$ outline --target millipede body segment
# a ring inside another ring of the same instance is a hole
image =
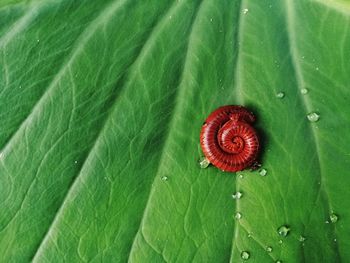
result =
[[[212,112],[203,124],[200,135],[200,141],[201,147],[205,156],[209,161],[209,162],[223,171],[234,172],[240,171],[253,166],[256,162],[260,146],[259,139],[256,131],[252,126],[255,120],[254,114],[244,107],[235,105],[231,105],[221,107]]]

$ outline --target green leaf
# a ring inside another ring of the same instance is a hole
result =
[[[0,242],[1,262],[242,262],[242,252],[246,250],[247,262],[350,262],[350,214],[348,170],[350,166],[350,91],[350,5],[348,1],[334,0],[266,0],[218,1],[210,0],[142,1],[122,0],[78,1],[58,0],[38,1],[5,0],[0,3]],[[263,145],[261,160],[267,176],[262,176],[257,172],[225,173],[214,167],[200,169],[198,162],[202,154],[199,144],[199,133],[206,116],[216,108],[229,103],[248,106],[258,117],[257,126]],[[311,123],[306,116],[317,112],[319,120]],[[237,191],[244,193],[240,199],[233,199],[231,195]],[[237,211],[242,215],[240,219],[233,218]]]

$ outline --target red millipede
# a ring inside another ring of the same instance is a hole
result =
[[[254,114],[244,107],[235,105],[231,105],[227,106],[223,106],[212,112],[203,124],[200,135],[200,141],[201,147],[205,156],[211,164],[224,171],[233,172],[240,171],[253,166],[258,162],[256,161],[260,147],[259,139],[256,131],[251,125],[255,122],[255,118]]]

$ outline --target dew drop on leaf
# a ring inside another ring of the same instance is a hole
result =
[[[315,112],[311,112],[313,113],[309,113],[307,116],[307,119],[311,122],[317,122],[319,120],[320,116],[320,115]]]
[[[239,212],[238,211],[235,215],[235,219],[236,219],[238,220],[242,218],[242,214]]]
[[[301,235],[300,235],[298,239],[300,242],[304,242],[306,239],[306,237],[305,237]]]
[[[273,251],[272,247],[271,246],[267,246],[266,249],[267,252],[270,253]]]
[[[274,262],[276,263],[282,263],[282,261],[281,260],[277,260],[277,261]]]
[[[244,178],[244,175],[243,174],[239,174],[239,178],[242,179]]]
[[[162,176],[161,179],[163,181],[167,181],[168,179],[168,177],[166,176]]]
[[[278,234],[281,236],[285,237],[289,234],[290,230],[290,228],[288,226],[284,225],[280,226],[277,230]]]
[[[246,251],[242,251],[241,254],[241,258],[244,260],[248,260],[250,257],[250,253]]]
[[[301,88],[301,94],[305,95],[306,94],[308,93],[308,89],[307,88],[303,88],[302,90]]]
[[[232,193],[232,198],[235,199],[240,199],[243,195],[243,193],[239,191],[237,192],[233,194]]]
[[[283,240],[279,240],[278,243],[281,244],[283,243]]]
[[[276,95],[277,98],[281,99],[285,97],[285,93],[283,92],[278,92]]]
[[[330,214],[329,219],[330,217],[330,221],[333,223],[336,223],[338,220],[338,215],[334,214],[336,213],[331,213],[333,214]]]
[[[204,157],[202,157],[199,162],[200,168],[204,169],[208,167],[210,163],[208,159]]]
[[[249,10],[248,8],[244,8],[243,10],[243,14],[247,14]]]
[[[259,174],[262,176],[266,176],[267,174],[267,170],[263,168],[259,170]]]

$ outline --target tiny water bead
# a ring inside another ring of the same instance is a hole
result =
[[[263,168],[259,170],[259,174],[262,176],[266,176],[267,174],[267,170]]]
[[[288,226],[284,225],[280,226],[277,230],[278,234],[281,236],[285,237],[289,234],[290,230],[290,228]]]
[[[166,176],[162,176],[161,179],[163,181],[167,181],[168,179],[168,177]]]
[[[248,260],[250,257],[250,253],[247,251],[242,251],[241,254],[241,258],[244,260]]]
[[[278,92],[276,95],[277,98],[281,99],[285,97],[285,93],[283,92]]]
[[[331,213],[333,214],[330,214],[329,218],[332,223],[336,223],[338,220],[338,215],[334,214],[336,213]]]
[[[279,240],[278,243],[281,244],[283,243],[283,240]]]
[[[244,178],[244,175],[243,174],[239,174],[239,178],[242,179]]]
[[[267,246],[269,247],[266,247],[266,251],[269,253],[271,253],[273,250],[271,246]]]
[[[235,215],[235,219],[236,219],[238,220],[242,218],[242,214],[239,212],[238,211]]]
[[[308,89],[307,88],[303,88],[302,90],[301,88],[301,94],[305,95],[306,94],[308,93]]]
[[[244,8],[243,10],[243,14],[247,14],[249,10],[248,8]]]
[[[277,261],[274,262],[276,263],[282,263],[282,261],[281,260],[277,260]]]
[[[200,168],[204,169],[208,167],[210,163],[208,159],[206,157],[202,157],[199,161]]]
[[[304,242],[306,239],[306,237],[305,237],[301,235],[300,235],[298,239],[300,242]]]
[[[320,115],[317,113],[315,112],[311,112],[313,113],[310,113],[307,115],[307,119],[311,122],[316,122],[320,119]]]
[[[233,194],[232,193],[232,198],[235,199],[240,199],[243,195],[243,193],[239,191],[237,192]]]

